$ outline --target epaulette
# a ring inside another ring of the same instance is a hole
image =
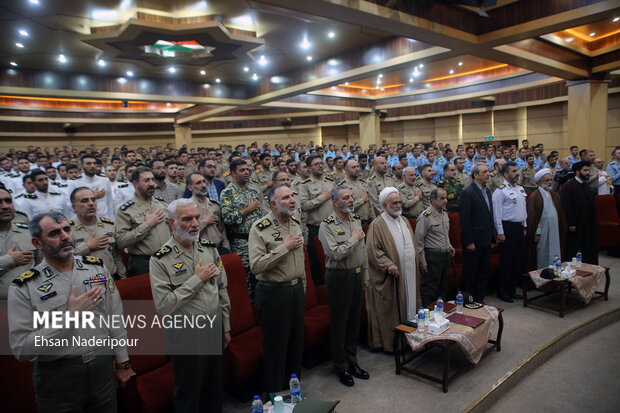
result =
[[[257,228],[262,231],[263,230],[271,225],[271,221],[269,219],[265,219],[258,224],[257,223]]]
[[[307,183],[311,181],[311,178],[307,178],[303,181],[300,182],[303,184]]]
[[[201,237],[200,241],[199,241],[202,246],[206,246],[214,248],[216,248],[216,244],[213,242],[209,240],[202,238]]]
[[[401,184],[396,188],[400,189],[404,189],[406,184],[404,183]]]
[[[57,192],[49,192],[50,195],[62,195],[61,193]]]
[[[164,202],[165,202],[165,199],[158,196],[155,196],[154,194],[153,198],[159,201]]]
[[[253,181],[252,182],[259,184],[261,183],[256,179],[255,178],[251,180]]]
[[[343,185],[346,181],[346,179],[344,179],[342,180],[335,185],[339,186]]]
[[[28,229],[30,227],[26,224],[22,223],[14,223],[14,225],[18,228],[24,229]]]
[[[92,256],[83,256],[81,261],[87,264],[103,266],[104,265],[102,260],[100,258]]]
[[[427,216],[431,215],[431,211],[429,210],[425,210],[427,211],[424,211],[423,215],[426,216]]]
[[[38,198],[37,195],[31,194],[24,194],[24,197],[28,199],[36,199]]]
[[[121,211],[125,211],[128,208],[135,204],[136,203],[132,200],[130,200],[128,201],[119,207],[119,208]]]
[[[444,180],[442,180],[444,179],[440,180],[438,184],[442,184],[443,185],[444,184]]]
[[[159,259],[168,253],[172,251],[172,250],[169,246],[165,245],[164,246],[154,253],[154,256]]]
[[[21,194],[16,196],[15,199],[18,199],[24,197],[25,194],[23,193]]]
[[[355,219],[361,220],[361,218],[358,214],[354,213],[350,213],[352,214],[350,216]]]
[[[210,201],[218,205],[219,205],[219,202],[211,198],[208,198]]]
[[[118,185],[118,188],[124,188],[129,186],[129,184],[127,183],[122,184]]]
[[[262,171],[257,169],[256,171],[255,169],[255,173],[257,173],[257,174],[262,172]]]
[[[226,177],[230,175],[230,173],[231,172],[227,171],[223,174],[223,176],[227,176]]]
[[[294,216],[295,215],[291,216],[291,219],[298,224],[300,224],[299,220]]]
[[[366,183],[366,180],[359,178],[358,177],[358,181],[365,183]]]
[[[370,179],[375,180],[376,179],[376,175],[374,174],[367,179]]]
[[[69,220],[68,223],[73,226],[74,224],[75,226],[75,222],[73,220]]]
[[[51,184],[57,186],[61,188],[69,186],[67,184],[63,184],[59,182],[51,182]]]
[[[34,269],[29,269],[21,274],[15,279],[12,282],[17,285],[21,286],[26,282],[33,279],[39,277],[40,273],[38,270]]]
[[[333,181],[333,178],[331,176],[327,175],[328,176],[324,176],[325,179],[331,181]]]
[[[322,221],[326,222],[325,223],[329,224],[335,221],[333,216],[330,216]]]
[[[100,218],[101,222],[102,222],[114,225],[114,221],[111,220],[103,217]]]
[[[26,215],[25,213],[21,211],[15,210],[15,212],[14,210],[15,214],[19,214],[27,217],[27,213]]]
[[[493,172],[489,175],[493,177],[496,175],[496,172]]]
[[[505,185],[504,184],[501,184],[497,187],[500,189],[506,188],[505,187]]]
[[[13,194],[13,190],[9,188],[6,189],[6,190],[9,194]]]

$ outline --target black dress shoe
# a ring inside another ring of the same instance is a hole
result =
[[[499,299],[505,302],[509,303],[513,303],[514,301],[511,297],[507,296],[498,296]]]
[[[521,300],[523,299],[523,296],[520,294],[515,293],[515,294],[512,295],[513,300],[514,299]]]
[[[367,380],[369,379],[369,374],[365,371],[361,369],[358,365],[350,363],[348,373],[349,373],[353,376],[360,379]]]
[[[354,381],[352,376],[349,372],[345,371],[341,372],[339,372],[338,375],[340,382],[346,386],[350,387],[354,386]]]

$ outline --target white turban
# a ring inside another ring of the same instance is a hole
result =
[[[382,205],[390,194],[400,192],[394,187],[386,187],[380,192],[379,197],[379,201],[381,205]]]
[[[551,170],[548,168],[543,168],[535,174],[534,179],[537,184],[544,176],[548,174],[552,174]]]

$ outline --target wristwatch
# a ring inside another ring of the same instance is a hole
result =
[[[128,359],[127,361],[120,363],[116,362],[115,365],[115,369],[130,369],[131,367],[130,361]]]

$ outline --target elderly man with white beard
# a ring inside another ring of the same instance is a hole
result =
[[[219,331],[204,331],[214,339],[216,349],[206,345],[199,353],[193,353],[184,347],[188,340],[182,340],[182,334],[166,330],[167,347],[175,380],[174,401],[175,412],[222,411],[222,346],[221,333],[224,333],[223,347],[229,346],[230,338],[230,324],[229,320],[230,302],[227,290],[227,276],[214,242],[206,239],[199,239],[201,214],[193,200],[183,198],[171,202],[168,206],[169,224],[173,232],[172,237],[150,258],[150,276],[154,305],[161,316],[198,316],[216,320],[219,324],[214,324]],[[177,352],[173,349],[183,349]]]
[[[415,319],[417,308],[421,305],[419,265],[420,260],[413,230],[408,220],[402,217],[402,204],[400,194],[395,187],[385,187],[378,196],[384,211],[371,224],[368,230],[366,242],[369,265],[369,287],[366,295],[368,315],[368,339],[371,348],[382,348],[388,352],[393,352],[393,328],[401,322]]]
[[[534,179],[538,186],[538,190],[532,193],[527,200],[527,225],[529,229],[526,236],[526,267],[528,271],[547,267],[553,263],[553,259],[557,255],[561,257],[564,250],[564,243],[567,226],[560,196],[553,189],[553,172],[547,167],[537,172]]]

